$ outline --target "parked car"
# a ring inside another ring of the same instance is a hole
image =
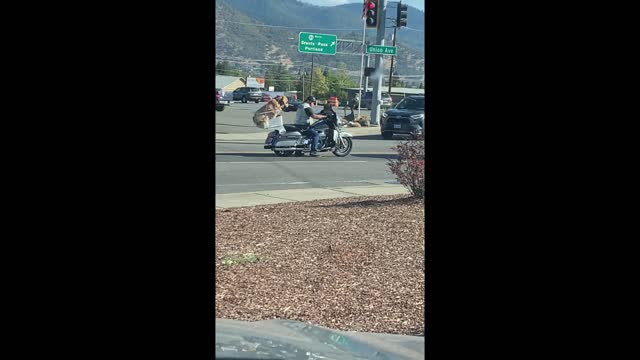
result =
[[[291,100],[288,102],[288,106],[284,109],[285,112],[296,111],[298,110],[298,108],[302,103],[301,101],[297,100]]]
[[[412,95],[406,97],[394,107],[387,110],[382,116],[380,127],[382,135],[384,139],[391,139],[395,134],[410,135],[415,137],[423,133],[425,120],[425,95]]]
[[[361,105],[360,103],[361,108],[371,109],[372,107],[372,92],[367,92],[362,96]],[[393,102],[392,98],[389,94],[385,92],[381,92],[381,105],[384,106],[391,106]]]
[[[269,102],[272,98],[269,94],[265,94],[263,93],[261,101],[264,102]]]
[[[258,104],[262,98],[262,93],[259,88],[247,87],[242,87],[233,91],[233,100],[239,100],[243,103],[247,103],[249,101],[253,101]]]
[[[216,111],[223,111],[225,107],[229,102],[223,99],[225,95],[225,91],[217,87],[216,92],[216,105],[215,107]]]

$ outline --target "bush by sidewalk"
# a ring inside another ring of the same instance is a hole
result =
[[[408,189],[415,198],[424,198],[425,194],[425,169],[426,165],[425,158],[425,146],[424,135],[418,139],[400,142],[395,148],[398,152],[398,160],[389,160],[388,165],[391,171],[396,177],[399,182]]]

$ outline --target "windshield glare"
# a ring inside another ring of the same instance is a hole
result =
[[[396,109],[419,110],[424,110],[424,98],[405,98],[396,106]]]

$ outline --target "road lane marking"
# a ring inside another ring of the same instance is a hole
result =
[[[270,153],[268,151],[264,152],[246,151],[218,151],[214,154],[217,155],[222,155],[245,154],[250,154],[254,155],[263,156]],[[396,152],[353,152],[350,154],[357,155],[398,155],[398,153]]]
[[[310,182],[275,182],[273,183],[266,183],[244,184],[216,184],[216,187],[245,186],[251,186],[274,185],[299,185],[310,184]],[[329,183],[367,183],[377,185],[380,181],[388,184],[399,184],[398,180],[351,180],[341,181],[326,181]]]
[[[215,185],[220,187],[237,186],[249,186],[268,185],[299,185],[308,184],[311,182],[289,182],[291,183],[284,182],[280,182],[278,183],[269,183],[249,184],[217,184]]]
[[[227,162],[216,162],[216,164],[264,164],[279,163],[296,164],[304,162],[305,163],[316,163],[321,164],[329,162],[333,164],[342,163],[366,163],[370,161],[343,161],[335,160],[327,161],[305,160],[294,160],[292,161],[261,161],[257,162],[251,161]]]

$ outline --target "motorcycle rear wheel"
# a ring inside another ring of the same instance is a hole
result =
[[[276,156],[283,157],[288,157],[292,155],[293,155],[294,151],[283,151],[277,150],[279,151],[274,151],[274,153]]]

